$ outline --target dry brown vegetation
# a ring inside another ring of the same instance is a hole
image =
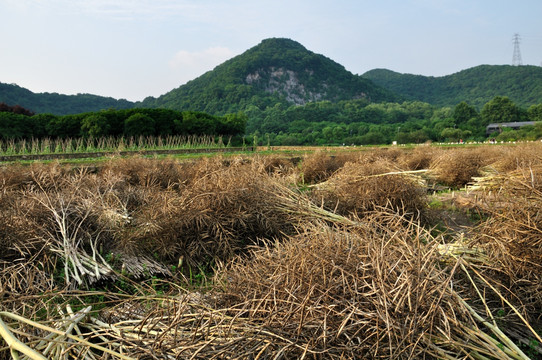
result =
[[[399,169],[394,163],[384,157],[377,160],[373,159],[363,159],[357,162],[348,162],[325,181],[314,186],[311,196],[316,203],[320,203],[325,207],[339,214],[347,216],[359,216],[377,209],[386,208],[393,210],[400,210],[411,217],[418,218],[424,212],[426,200],[425,198],[426,192],[418,177],[413,173]]]
[[[485,202],[481,204],[485,212],[490,214],[489,218],[478,226],[474,242],[490,254],[493,261],[490,265],[496,276],[503,279],[503,285],[511,288],[512,292],[520,297],[522,306],[528,307],[528,313],[537,314],[542,313],[542,212],[542,166],[538,164],[534,166],[524,167],[509,173],[499,174],[478,180],[483,189]]]
[[[361,358],[432,359],[521,359],[541,357],[542,299],[542,168],[539,143],[519,146],[446,149],[425,146],[412,150],[388,149],[341,152],[316,152],[299,159],[270,156],[204,158],[189,162],[140,158],[114,159],[99,167],[75,167],[57,164],[12,165],[0,167],[0,358],[163,359],[228,358],[249,359],[357,359]],[[465,232],[435,227],[434,212],[471,214],[472,208],[481,217]],[[451,208],[430,208],[428,190],[436,185],[461,189],[466,206],[455,198]]]
[[[441,183],[448,186],[457,187],[461,187],[472,181],[472,177],[479,177],[481,174],[481,169],[494,161],[494,154],[491,148],[486,147],[477,149],[454,149],[441,152],[436,158],[431,161],[431,169],[436,177],[437,182]]]

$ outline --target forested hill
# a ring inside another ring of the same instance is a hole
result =
[[[128,109],[134,107],[134,103],[124,99],[119,100],[109,97],[104,97],[90,94],[64,95],[56,93],[35,93],[29,90],[14,84],[10,84],[0,83],[0,103],[15,105],[19,105],[36,113],[49,113],[57,115],[65,115],[83,113],[102,110],[103,109]]]
[[[341,65],[324,56],[312,52],[293,40],[281,38],[265,39],[258,45],[216,67],[215,69],[157,98],[147,97],[138,107],[162,107],[178,110],[195,110],[215,114],[230,113],[245,109],[252,105],[262,108],[280,103],[288,106],[292,104],[302,105],[309,102],[326,100],[334,102],[342,100],[365,99],[371,102],[392,101],[398,99],[392,93],[377,86],[371,81],[348,71]]]
[[[419,75],[403,74],[384,69],[377,69],[369,71],[362,76],[387,89],[409,100],[417,100],[440,106],[454,106],[463,101],[475,106],[480,109],[486,103],[496,96],[507,96],[518,105],[526,108],[534,104],[542,103],[542,67],[532,66],[486,65],[482,65],[441,77],[431,77]]]
[[[213,70],[157,98],[149,97],[137,103],[89,94],[65,95],[54,93],[36,93],[16,85],[0,83],[0,102],[13,106],[18,105],[37,113],[51,113],[57,115],[77,114],[108,109],[127,109],[135,107],[162,108],[183,111],[202,111],[216,116],[243,111],[248,113],[255,109],[263,110],[279,105],[284,108],[324,101],[335,103],[344,100],[359,100],[365,103],[402,102],[406,100],[426,102],[433,105],[453,107],[464,101],[480,110],[488,102],[496,96],[507,96],[517,105],[524,108],[542,103],[542,67],[530,66],[483,65],[441,77],[432,77],[399,73],[384,69],[371,70],[361,76],[352,74],[341,65],[322,55],[314,53],[295,41],[283,38],[271,38],[218,66]]]

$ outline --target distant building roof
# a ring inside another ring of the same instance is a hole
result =
[[[489,124],[486,128],[486,134],[489,134],[498,131],[503,128],[509,128],[516,129],[516,130],[522,127],[523,126],[529,125],[533,125],[536,123],[532,121],[526,121],[524,122],[515,122],[501,123],[497,123]]]

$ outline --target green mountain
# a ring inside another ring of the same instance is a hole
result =
[[[542,103],[542,67],[532,66],[485,65],[481,65],[442,77],[434,77],[399,73],[384,69],[377,69],[366,72],[362,76],[408,100],[417,100],[440,106],[454,106],[463,101],[480,108],[496,96],[507,96],[517,105],[526,108],[534,104]]]
[[[292,104],[303,105],[309,102],[328,100],[334,102],[342,100],[365,99],[372,102],[391,101],[397,99],[392,93],[377,86],[371,81],[348,71],[341,65],[324,56],[312,52],[293,40],[281,38],[265,39],[258,45],[216,67],[215,69],[157,98],[148,97],[137,106],[150,107],[162,107],[178,110],[195,110],[215,114],[230,113],[245,109],[252,105],[262,108],[280,103],[287,106]]]
[[[35,93],[29,90],[14,84],[10,84],[0,83],[0,103],[4,103],[10,105],[19,105],[36,113],[51,113],[57,115],[61,115],[76,114],[86,112],[98,111],[104,109],[128,109],[134,107],[134,103],[127,100],[117,100],[113,98],[88,94],[68,95],[64,95],[56,93]]]
[[[89,94],[65,95],[54,93],[34,93],[17,85],[0,83],[0,102],[11,106],[18,105],[38,113],[50,113],[62,115],[96,111],[104,109],[126,109],[135,107],[164,108],[182,111],[189,110],[219,115],[241,111],[250,112],[256,108],[262,110],[276,106],[287,108],[293,105],[305,105],[325,101],[337,103],[343,100],[353,100],[368,103],[419,101],[438,106],[455,106],[463,100],[479,109],[496,96],[506,96],[523,109],[542,102],[542,67],[531,66],[482,65],[442,77],[403,74],[384,69],[371,70],[361,76],[352,74],[341,65],[322,55],[312,52],[293,40],[282,38],[271,38],[218,66],[213,70],[157,98],[149,97],[137,103]]]

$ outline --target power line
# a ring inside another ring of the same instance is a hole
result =
[[[517,32],[514,36],[513,40],[514,48],[512,64],[514,66],[519,66],[523,65],[522,62],[521,54],[520,49],[520,43],[521,39],[519,34]]]

